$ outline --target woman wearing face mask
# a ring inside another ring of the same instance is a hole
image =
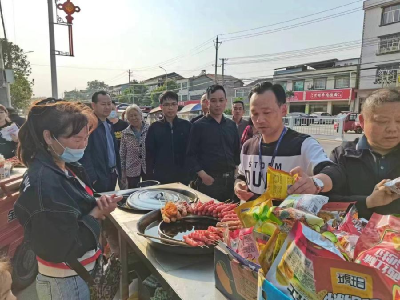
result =
[[[18,143],[18,136],[14,134],[11,135],[11,140],[8,140],[4,138],[0,132],[0,152],[4,157],[6,159],[13,157],[16,155],[16,150]],[[8,116],[8,112],[5,106],[1,105],[0,106],[0,130],[13,124],[9,118]]]
[[[114,133],[118,143],[118,146],[120,146],[121,139],[122,135],[122,131],[128,127],[129,125],[128,123],[118,118],[118,112],[115,101],[113,99],[112,104],[112,110],[108,118],[109,120],[113,125],[112,124],[114,132]]]
[[[146,160],[145,141],[148,129],[148,125],[144,123],[141,110],[136,104],[129,106],[126,110],[126,117],[130,124],[131,125],[122,132],[121,147],[120,151],[122,175],[123,181],[127,181],[128,188],[136,188],[141,179],[145,181],[146,171]]]
[[[21,142],[18,149],[18,157],[28,168],[20,188],[20,195],[14,207],[16,215],[20,223],[24,226],[25,238],[30,244],[37,256],[39,271],[36,282],[36,288],[39,299],[50,299],[57,300],[66,299],[89,300],[90,295],[88,286],[66,262],[76,259],[91,273],[100,254],[98,239],[100,235],[100,221],[116,208],[116,203],[122,197],[104,196],[97,200],[93,196],[92,188],[83,168],[77,161],[82,157],[85,150],[90,132],[96,128],[97,120],[89,108],[77,103],[60,102],[53,99],[47,99],[36,103],[30,109],[26,123],[22,126],[19,132],[19,138]]]

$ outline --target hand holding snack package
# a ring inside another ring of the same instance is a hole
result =
[[[332,242],[313,230],[298,221],[297,221],[288,235],[266,276],[267,280],[286,295],[293,299],[299,299],[320,300],[316,293],[314,271],[314,259],[319,256],[339,260],[344,260],[342,255]]]
[[[395,193],[400,195],[400,178],[397,178],[395,179],[385,183],[384,185],[388,187],[389,187],[390,190]]]
[[[293,176],[286,172],[272,168],[273,167],[268,167],[267,174],[267,188],[266,193],[270,199],[284,200],[288,196],[287,192],[288,188],[294,184],[297,178],[297,174]]]

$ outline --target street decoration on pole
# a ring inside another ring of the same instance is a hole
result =
[[[71,0],[67,0],[63,3],[56,3],[60,1],[61,0],[55,0],[55,3],[58,10],[57,11],[57,23],[55,24],[61,25],[68,26],[69,49],[69,52],[56,51],[56,55],[69,56],[74,56],[73,38],[72,23],[74,19],[72,15],[75,13],[79,13],[81,11],[80,7],[71,2]],[[65,12],[67,16],[65,17],[66,21],[66,23],[63,18],[59,16],[58,11],[59,10]]]

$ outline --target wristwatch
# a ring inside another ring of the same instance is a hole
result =
[[[317,194],[321,192],[324,188],[324,184],[323,181],[318,178],[312,177],[313,182],[317,189]]]

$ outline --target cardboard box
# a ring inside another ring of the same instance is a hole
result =
[[[214,261],[215,283],[217,289],[229,299],[240,300],[257,300],[257,284],[258,276],[257,271],[253,270],[241,263],[221,247],[217,246],[214,252]]]

